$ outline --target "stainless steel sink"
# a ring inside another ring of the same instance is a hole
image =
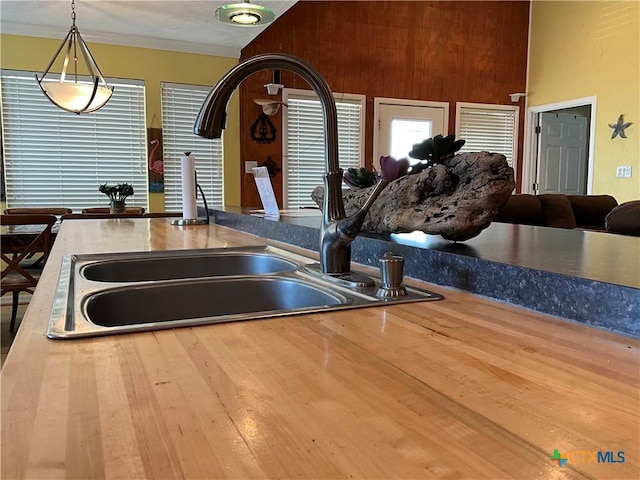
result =
[[[247,278],[236,277],[227,279],[214,278],[176,283],[172,282],[159,285],[146,285],[135,288],[122,288],[107,290],[88,296],[85,308],[87,317],[95,324],[106,327],[115,327],[138,324],[157,323],[190,319],[222,317],[226,320],[239,315],[261,312],[293,311],[304,308],[345,304],[346,300],[344,296],[320,288],[300,279],[273,277],[253,277]]]
[[[312,273],[319,267],[312,259],[270,246],[253,247],[103,254],[71,255],[64,257],[49,324],[48,337],[56,339],[84,337],[273,317],[295,314],[399,303],[442,299],[442,295],[407,287],[407,296],[392,298],[378,298],[376,282],[371,285],[338,279],[325,280]]]
[[[104,282],[135,282],[236,275],[270,274],[295,270],[299,265],[293,262],[271,254],[263,253],[237,251],[212,255],[210,251],[194,250],[196,251],[169,252],[165,251],[147,255],[143,258],[138,254],[129,259],[126,253],[121,257],[104,261],[92,262],[81,269],[82,276],[88,280]]]

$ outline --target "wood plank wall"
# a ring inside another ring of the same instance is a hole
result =
[[[373,151],[373,97],[383,97],[450,102],[449,133],[454,132],[456,101],[512,105],[508,93],[525,92],[526,78],[529,1],[450,1],[300,1],[242,50],[241,60],[259,53],[280,52],[293,54],[310,63],[323,75],[334,92],[365,94],[367,98],[365,155],[367,166],[371,166]],[[262,110],[252,99],[268,97],[263,86],[272,80],[271,72],[258,72],[240,86],[241,159],[263,162],[269,157],[281,167],[282,163],[282,123],[281,112],[270,118],[277,129],[277,140],[270,144],[259,144],[251,140],[250,128]],[[242,206],[259,206],[260,202],[252,175],[242,174]],[[519,102],[520,118],[517,186],[521,181],[521,172],[524,113],[524,98]],[[282,72],[282,83],[288,87],[310,89],[305,81],[293,74]],[[278,200],[282,206],[282,173],[272,179]]]

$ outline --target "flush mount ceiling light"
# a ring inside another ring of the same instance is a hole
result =
[[[239,26],[262,26],[270,23],[274,20],[275,16],[273,11],[266,7],[248,2],[230,4],[219,7],[215,12],[216,18],[221,22]]]
[[[71,0],[71,12],[72,25],[67,35],[60,45],[54,56],[40,79],[36,74],[36,79],[45,96],[55,105],[67,111],[78,114],[93,112],[104,106],[112,96],[113,87],[109,87],[82,37],[76,25],[75,0]],[[51,68],[59,57],[66,44],[66,50],[59,79],[46,78]],[[90,76],[91,81],[79,81],[78,60],[79,53],[84,60],[86,70],[80,74]],[[72,80],[67,79],[67,71],[70,61],[73,62],[73,69]]]

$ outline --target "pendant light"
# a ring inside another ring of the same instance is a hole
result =
[[[82,37],[76,25],[75,0],[71,1],[71,13],[72,25],[67,35],[60,45],[54,56],[40,79],[36,74],[36,79],[42,91],[49,100],[58,107],[70,112],[78,114],[94,112],[105,105],[111,97],[113,92],[113,87],[109,87]],[[59,79],[55,81],[46,77],[66,45],[66,50]],[[82,56],[87,70],[81,74],[91,76],[91,81],[79,81],[78,62],[78,53]],[[72,79],[67,79],[67,71],[70,62],[73,62],[73,73],[69,75]]]
[[[215,10],[215,17],[221,22],[244,27],[255,26],[262,26],[270,23],[274,20],[275,16],[274,12],[268,8],[263,6],[250,3],[248,0],[247,2],[224,5]]]

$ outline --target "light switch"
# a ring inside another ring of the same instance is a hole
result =
[[[251,174],[253,173],[252,169],[257,167],[258,166],[258,162],[256,161],[245,161],[245,173]]]
[[[632,166],[628,165],[629,166],[617,166],[616,173],[616,177],[621,178],[630,178],[632,175]]]

